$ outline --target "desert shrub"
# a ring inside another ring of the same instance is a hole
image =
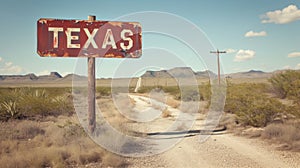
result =
[[[12,120],[8,122],[0,122],[0,168],[11,167],[88,167],[95,167],[124,167],[127,163],[125,159],[104,150],[95,143],[87,136],[76,117],[74,119],[64,116],[60,116],[50,122],[49,120],[45,121],[19,120]]]
[[[206,83],[201,85],[199,85],[200,99],[202,100],[209,101],[211,97],[211,86],[209,82]]]
[[[22,127],[16,127],[18,128],[14,131],[15,133],[15,134],[13,138],[14,139],[21,139],[26,140],[31,139],[38,135],[43,135],[45,132],[45,130],[44,130],[38,126],[32,123],[30,124],[22,124]]]
[[[87,164],[91,163],[95,163],[101,161],[101,157],[100,153],[96,152],[92,152],[92,153],[85,154],[81,154],[79,157],[80,163],[84,165]]]
[[[149,93],[151,90],[159,88],[160,90],[161,88],[162,87],[148,86],[143,86],[139,88],[138,93]]]
[[[193,114],[198,113],[200,108],[200,104],[197,102],[184,102],[180,105],[179,110],[185,113]]]
[[[266,126],[269,122],[273,121],[276,116],[280,113],[284,112],[285,111],[284,106],[278,101],[277,100],[264,97],[260,97],[260,98],[256,97],[252,97],[244,102],[245,103],[244,107],[239,107],[239,108],[235,113],[237,116],[239,121],[245,124],[245,125],[249,125],[257,127]]]
[[[173,96],[178,96],[176,95],[180,94],[180,88],[177,86],[166,86],[161,89],[164,91],[164,92],[169,94]]]
[[[7,101],[5,101],[1,103],[0,108],[1,108],[0,110],[2,111],[2,115],[1,115],[3,119],[8,118],[17,118],[19,115],[19,111],[16,106],[16,102],[11,100]]]
[[[269,81],[271,84],[276,95],[281,98],[285,98],[287,97],[291,98],[296,99],[299,101],[300,101],[300,71],[289,70],[273,75],[269,80]]]
[[[209,105],[209,110],[218,113],[218,112],[222,112],[224,111],[224,107],[226,96],[226,89],[227,91],[226,85],[223,84],[219,85],[215,84],[210,86],[211,90],[210,97],[208,105]]]
[[[72,109],[71,100],[68,100],[68,96],[62,95],[55,96],[51,96],[45,91],[47,90],[35,90],[30,93],[22,96],[20,99],[19,106],[20,104],[20,109],[25,116],[28,117],[33,117],[40,116],[44,117],[49,115],[56,116],[63,114],[69,114]]]
[[[81,126],[80,124],[72,122],[68,120],[67,120],[65,124],[63,125],[58,125],[58,127],[63,129],[64,130],[63,137],[67,139],[67,140],[71,140],[69,139],[79,137],[86,136],[86,134],[84,130]]]
[[[96,89],[96,93],[97,93],[101,96],[99,97],[104,96],[111,96],[111,87],[97,87]]]
[[[88,96],[88,91],[86,87],[82,87],[76,86],[78,87],[73,87],[72,93],[77,95],[81,95],[85,97]]]
[[[294,104],[286,106],[286,111],[285,118],[287,119],[291,119],[300,118],[300,105],[298,104]]]
[[[178,108],[180,104],[180,102],[171,97],[168,97],[166,101],[166,104],[172,107],[173,108]]]
[[[0,141],[9,140],[26,140],[31,139],[39,135],[43,135],[45,134],[45,130],[42,128],[40,126],[37,122],[28,120],[21,121],[19,120],[14,120],[14,121],[3,123],[5,122],[1,123],[0,135],[4,135],[0,137]]]
[[[229,85],[227,89],[227,94],[225,107],[224,111],[228,113],[232,113],[237,115],[237,120],[241,123],[245,125],[249,125],[259,127],[265,126],[275,118],[279,114],[283,113],[287,111],[287,107],[277,100],[273,98],[269,98],[264,92],[266,91],[266,86],[263,84],[236,84],[234,85]]]
[[[207,85],[201,86],[200,87],[184,86],[178,87],[180,86],[145,86],[141,87],[138,91],[138,93],[148,93],[152,91],[153,90],[161,90],[165,93],[167,93],[172,96],[177,100],[188,101],[192,101],[205,100],[209,98],[210,90],[208,83]],[[201,87],[201,91],[200,89]],[[203,90],[203,94],[202,92]]]
[[[164,92],[169,94],[173,96],[175,100],[190,101],[199,101],[200,99],[203,100],[201,97],[202,97],[202,95],[199,90],[199,88],[195,86],[196,87],[190,86],[180,86],[182,87],[176,86],[165,86],[167,87],[162,87],[162,89]]]
[[[165,118],[172,117],[171,113],[166,107],[162,112],[162,117]]]
[[[274,140],[280,143],[287,144],[289,145],[284,148],[294,150],[300,150],[300,135],[299,131],[300,127],[300,123],[286,123],[284,124],[271,124],[266,127],[262,134],[262,138],[273,140]]]
[[[35,90],[31,92],[30,92],[27,94],[22,95],[19,100],[19,105],[21,109],[20,110],[28,117],[33,117],[39,115],[44,116],[51,115],[52,111],[55,107],[52,106],[52,100],[46,92],[45,90]]]
[[[1,121],[6,121],[10,119],[34,118],[39,117],[43,117],[51,115],[55,116],[60,115],[68,115],[73,113],[72,97],[69,92],[65,93],[62,90],[53,92],[54,88],[49,91],[45,89],[35,88],[37,89],[29,88],[16,88],[12,89],[1,90],[0,107],[0,117]]]
[[[199,101],[200,99],[200,93],[198,87],[191,87],[185,86],[187,87],[181,87],[180,90],[181,93],[180,98],[181,101]]]

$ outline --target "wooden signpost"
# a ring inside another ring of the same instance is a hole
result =
[[[96,21],[96,16],[88,16],[88,20],[70,20],[48,19],[39,19],[37,22],[37,52],[42,57],[87,57],[88,61],[88,112],[89,130],[92,134],[96,128],[95,111],[95,57],[106,58],[139,58],[142,53],[141,25],[137,22],[122,22]]]

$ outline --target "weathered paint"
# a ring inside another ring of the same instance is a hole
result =
[[[37,51],[40,56],[44,57],[48,56],[53,57],[97,57],[120,58],[137,58],[141,56],[142,50],[141,25],[137,22],[121,22],[99,21],[73,20],[45,19],[39,19],[37,22]]]

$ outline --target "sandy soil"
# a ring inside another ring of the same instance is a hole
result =
[[[115,145],[113,139],[125,145],[118,147],[122,152],[129,153],[134,157],[124,157],[130,167],[135,168],[154,168],[158,167],[193,168],[203,167],[208,168],[220,167],[237,168],[245,167],[250,168],[295,168],[300,167],[300,153],[288,151],[280,151],[276,149],[276,145],[271,145],[259,139],[255,138],[250,139],[233,135],[225,131],[213,133],[205,142],[199,142],[199,134],[192,132],[182,132],[182,130],[203,130],[203,123],[206,115],[199,113],[194,114],[186,112],[178,119],[180,111],[169,106],[140,95],[130,95],[130,97],[135,104],[132,111],[129,112],[133,118],[132,113],[136,115],[133,117],[141,122],[135,122],[125,123],[122,125],[125,129],[139,133],[141,137],[147,139],[139,141],[143,144],[139,149],[135,143],[131,143],[125,139],[121,139],[117,137],[108,137],[112,144]],[[166,109],[170,112],[171,116],[167,117],[163,117],[159,113],[160,109]],[[168,150],[161,150],[164,151],[154,155],[151,154],[157,153],[158,148],[162,149],[169,145]],[[191,116],[195,117],[195,121],[190,128],[187,124],[192,120]],[[185,121],[184,123],[174,124],[179,120]],[[173,143],[178,140],[178,143],[170,146],[169,143]],[[124,108],[128,106],[128,102],[124,102]],[[186,108],[187,111],[191,110],[192,105]],[[205,104],[200,104],[200,108],[204,108]],[[142,155],[150,155],[152,156],[138,157]]]
[[[251,139],[240,137],[224,132],[213,133],[205,142],[199,142],[199,136],[192,134],[191,136],[183,138],[180,142],[170,149],[162,153],[155,155],[146,157],[134,158],[127,158],[127,161],[131,163],[129,167],[176,167],[180,168],[185,167],[232,167],[253,167],[257,168],[260,167],[285,168],[300,167],[300,153],[285,151],[278,151],[275,146],[272,146],[258,139]],[[152,125],[145,125],[145,123],[133,123],[130,128],[138,128],[138,131],[154,132],[166,129],[167,125],[172,124],[176,115],[176,113],[173,117],[161,118],[152,121]],[[130,96],[135,100],[139,109],[150,100],[136,96]],[[201,129],[202,120],[198,120],[204,116],[197,116],[197,119],[193,126],[193,129]],[[174,110],[169,107],[169,111],[174,112]],[[162,135],[165,137],[174,135]]]

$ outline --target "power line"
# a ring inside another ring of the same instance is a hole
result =
[[[210,53],[213,53],[217,55],[217,59],[218,69],[218,82],[220,86],[220,63],[219,54],[222,53],[226,53],[226,51],[219,51],[217,48],[217,51],[210,51]]]

